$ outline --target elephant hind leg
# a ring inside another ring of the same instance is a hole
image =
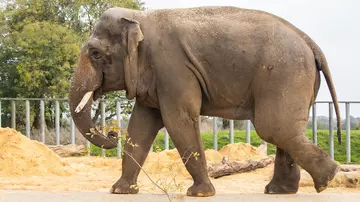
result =
[[[297,193],[299,187],[300,173],[300,169],[299,167],[291,156],[286,152],[280,148],[277,147],[274,169],[274,175],[272,179],[269,184],[265,187],[265,191],[263,191],[267,194],[290,194]]]
[[[326,189],[329,183],[335,176],[339,168],[339,166],[330,158],[328,154],[310,141],[305,135],[305,131],[307,123],[309,108],[305,103],[311,103],[305,99],[301,99],[300,94],[296,100],[289,101],[289,99],[274,99],[270,101],[270,103],[263,102],[262,104],[258,104],[255,111],[254,125],[260,137],[266,141],[275,145],[286,152],[303,168],[312,176],[316,191],[320,192]],[[295,185],[296,178],[290,179]]]

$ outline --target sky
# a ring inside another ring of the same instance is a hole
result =
[[[173,0],[144,0],[146,9],[181,8],[203,6],[234,6],[244,8],[263,10],[272,13],[285,19],[309,35],[320,47],[323,51],[327,59],[339,100],[344,101],[360,101],[359,83],[360,77],[360,1],[358,0],[269,0]],[[317,101],[331,101],[331,97],[325,79],[321,75],[321,86],[317,97]],[[318,115],[328,115],[328,104],[322,104],[317,106],[317,111]],[[350,108],[351,110],[351,115],[360,116],[360,104],[352,104]],[[341,117],[345,119],[345,105],[341,103],[340,107],[341,113]]]

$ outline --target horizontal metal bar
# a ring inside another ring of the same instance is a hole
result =
[[[0,102],[1,100],[5,100],[26,101],[26,100],[33,101],[38,101],[42,100],[47,101],[68,101],[68,98],[0,98]],[[342,101],[338,101],[338,103],[345,103],[360,104],[360,101],[348,101],[344,100]],[[122,97],[114,99],[114,101],[123,101],[128,99],[125,97]],[[331,103],[334,101],[315,101],[315,103]],[[99,99],[96,101],[104,101],[107,99]]]
[[[49,101],[68,101],[68,99],[66,98],[0,98],[0,100],[8,100],[13,101],[11,100],[18,101],[25,101],[27,100],[32,101],[42,101],[40,100]]]
[[[47,101],[68,101],[68,98],[0,98],[0,102],[1,100],[4,101],[27,101],[25,100],[34,101],[42,101],[40,100]],[[123,101],[128,100],[128,99],[124,97],[122,98],[112,99],[115,101]],[[105,101],[108,99],[97,99],[97,101]]]
[[[338,101],[338,103],[347,103],[360,104],[360,101]],[[315,103],[325,103],[330,104],[328,103],[333,103],[333,101],[315,101]]]

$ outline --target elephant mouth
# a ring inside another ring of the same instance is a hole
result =
[[[94,91],[93,97],[93,101],[95,101],[100,98],[100,97],[104,95],[104,93],[101,87],[100,87]]]

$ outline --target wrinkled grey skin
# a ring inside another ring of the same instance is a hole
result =
[[[73,111],[87,91],[95,91],[94,101],[103,93],[119,90],[126,90],[128,99],[137,98],[128,127],[129,136],[134,144],[141,145],[137,149],[126,144],[125,148],[142,166],[158,130],[165,126],[181,156],[189,156],[192,151],[201,154],[198,160],[191,158],[185,166],[195,182],[187,191],[188,196],[210,196],[215,194],[215,190],[207,174],[206,161],[199,131],[199,115],[217,116],[229,119],[250,119],[254,125],[259,136],[264,140],[277,146],[277,150],[274,175],[272,180],[265,188],[265,193],[297,193],[300,176],[299,165],[312,175],[317,193],[323,191],[336,174],[338,167],[323,150],[311,143],[304,135],[310,108],[316,98],[320,83],[320,71],[323,72],[334,102],[340,132],[339,108],[330,72],[325,58],[319,47],[305,34],[284,20],[268,13],[231,7],[204,7],[187,9],[161,10],[145,12],[116,8],[109,9],[101,17],[87,44],[83,49],[72,82],[69,97],[72,116],[81,133],[94,144],[106,148],[115,148],[117,139],[112,133],[106,137],[96,130],[90,133],[90,128],[94,128],[90,113],[91,100],[79,114]],[[126,154],[122,163],[122,177],[111,187],[111,193],[138,193],[138,189],[134,189],[129,186],[136,183],[140,168]]]

